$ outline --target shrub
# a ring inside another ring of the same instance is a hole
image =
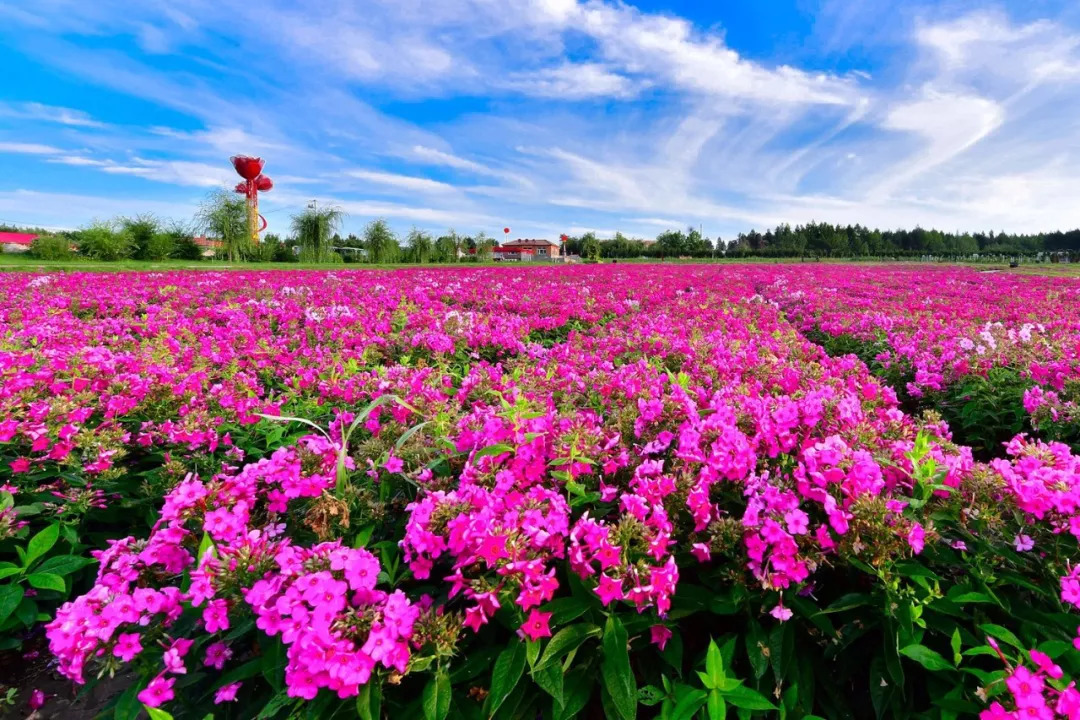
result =
[[[71,240],[63,235],[41,235],[34,239],[29,251],[30,255],[38,259],[49,261],[70,259],[73,255]]]
[[[96,222],[88,227],[76,232],[76,241],[80,254],[97,260],[108,261],[114,261],[131,258],[137,248],[132,237],[128,232],[116,228],[114,224],[105,222]]]
[[[203,259],[203,249],[196,244],[190,233],[185,232],[174,235],[173,247],[171,257],[175,259],[188,260],[194,261]]]

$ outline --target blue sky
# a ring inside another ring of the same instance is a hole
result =
[[[1080,3],[1044,0],[996,3],[863,0],[663,0],[633,4],[591,0],[214,0],[0,0],[0,222],[75,228],[96,218],[145,212],[186,221],[211,188],[236,181],[227,158],[234,153],[260,154],[277,186],[261,200],[271,231],[285,232],[289,216],[314,198],[347,211],[346,230],[359,231],[372,217],[385,217],[401,232],[411,227],[497,235],[508,225],[515,236],[548,237],[590,230],[650,237],[665,229],[700,224],[711,238],[787,222],[820,220],[888,227],[1033,231],[1080,227]]]

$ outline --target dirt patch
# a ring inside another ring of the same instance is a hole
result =
[[[7,718],[85,720],[97,718],[112,699],[124,691],[131,684],[132,676],[120,676],[104,679],[88,690],[71,682],[55,671],[55,663],[48,651],[44,635],[38,633],[26,642],[21,650],[0,653],[0,697],[4,696],[10,687],[18,689],[13,706],[0,703],[0,717]],[[44,705],[36,711],[30,709],[31,694],[35,689],[43,691],[46,698]]]

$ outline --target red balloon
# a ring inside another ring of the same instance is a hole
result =
[[[260,175],[255,180],[255,185],[259,192],[265,192],[271,190],[273,186],[272,180],[268,176]]]
[[[505,234],[509,234],[510,232],[510,228],[505,226],[503,230]]]
[[[261,172],[265,162],[260,158],[241,155],[230,157],[231,161],[239,175],[247,180],[254,180]]]

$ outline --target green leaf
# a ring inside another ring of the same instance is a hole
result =
[[[432,677],[424,690],[422,697],[422,706],[425,720],[445,720],[449,712],[451,696],[450,680],[448,674],[441,670]]]
[[[41,573],[49,573],[57,575],[64,576],[71,574],[94,562],[92,559],[74,555],[59,555],[44,560],[34,571]]]
[[[495,456],[515,452],[515,448],[512,446],[504,444],[493,444],[477,451],[473,456],[473,460],[474,462],[484,457]]]
[[[971,591],[959,593],[954,596],[946,596],[948,600],[958,605],[969,603],[995,603],[995,600],[987,594],[980,592]]]
[[[216,547],[211,536],[206,532],[204,532],[197,551],[196,560],[196,564],[200,563],[206,552],[210,551],[212,556],[217,557]]]
[[[671,713],[672,720],[689,720],[707,701],[708,695],[704,690],[696,689],[692,690],[681,696]]]
[[[843,611],[869,604],[870,598],[868,595],[861,593],[850,593],[840,597],[827,608],[822,610],[818,614],[824,615]]]
[[[705,667],[706,667],[705,674],[707,681],[705,684],[708,689],[716,689],[720,687],[725,679],[724,665],[720,651],[714,640],[710,640],[706,656]]]
[[[564,706],[564,677],[562,667],[558,665],[551,665],[541,670],[533,670],[532,675],[533,681],[553,698],[556,708],[560,708]]]
[[[582,711],[590,699],[592,687],[595,679],[593,672],[571,672],[564,679],[563,706],[561,710],[556,706],[554,714],[556,720],[569,720]]]
[[[381,716],[382,684],[375,682],[370,682],[361,686],[359,694],[356,701],[356,708],[361,720],[380,720]]]
[[[22,573],[24,571],[23,568],[17,567],[8,567],[6,568],[0,568],[0,579],[2,579],[15,575]]]
[[[143,706],[151,720],[173,720],[173,716],[166,711],[145,705]]]
[[[903,655],[917,662],[927,669],[935,672],[940,671],[951,670],[955,668],[943,657],[937,652],[925,646],[918,644],[913,644],[900,649],[899,652]]]
[[[14,584],[4,586],[0,587],[0,625],[11,615],[22,601],[25,591],[20,585]]]
[[[63,578],[58,575],[47,573],[39,573],[30,574],[27,579],[32,587],[45,590],[54,590],[63,593],[67,590]]]
[[[33,625],[38,619],[38,607],[35,601],[30,597],[24,597],[20,604],[16,609],[14,614],[24,626],[29,627]]]
[[[954,659],[953,661],[954,665],[958,665],[961,660],[960,650],[961,646],[961,637],[959,632],[959,628],[955,628],[951,640],[951,648],[953,652]]]
[[[36,534],[29,542],[26,549],[26,555],[23,561],[23,567],[29,567],[33,561],[47,553],[55,544],[59,538],[60,528],[58,523],[53,523]]]
[[[1026,649],[1013,632],[999,625],[988,623],[979,625],[979,628],[989,635],[1005,642],[1022,651]]]
[[[721,694],[718,690],[713,690],[709,692],[707,703],[707,708],[709,720],[725,720],[726,716],[726,710],[727,706]]]
[[[566,654],[580,646],[588,638],[600,630],[597,626],[587,623],[580,623],[561,628],[548,643],[535,667],[537,671],[562,659]]]
[[[756,620],[752,619],[748,625],[748,631],[745,635],[746,652],[749,658],[755,679],[761,679],[768,670],[769,659],[766,653],[768,649],[768,643],[767,638],[760,625]]]
[[[628,647],[628,635],[621,622],[615,616],[609,616],[605,626],[603,638],[603,660],[601,666],[601,673],[605,687],[618,714],[624,720],[635,720],[637,707],[637,685],[629,662]]]
[[[540,652],[541,642],[538,640],[530,640],[526,642],[526,657],[528,666],[532,669],[534,667]]]
[[[640,705],[651,707],[656,705],[663,701],[665,695],[663,690],[653,685],[647,685],[638,689],[638,701]]]
[[[488,699],[488,717],[494,715],[498,708],[515,689],[523,673],[526,661],[526,650],[524,644],[518,641],[513,641],[500,654],[494,665]]]
[[[255,720],[267,720],[274,717],[281,709],[292,702],[293,698],[289,697],[286,691],[280,691],[269,699],[256,716]],[[360,693],[364,694],[364,688],[369,686],[368,685],[361,686]],[[367,718],[363,720],[371,720]]]
[[[723,691],[723,696],[728,703],[736,707],[751,710],[777,710],[776,706],[771,703],[764,695],[757,691],[743,685],[741,685],[729,691]]]

